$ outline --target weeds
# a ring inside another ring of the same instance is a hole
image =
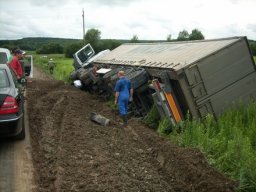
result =
[[[255,164],[256,160],[256,149],[255,145],[256,131],[256,103],[252,103],[247,106],[240,106],[239,109],[233,109],[228,111],[216,120],[210,115],[203,120],[185,120],[182,126],[182,130],[179,134],[175,128],[169,135],[169,139],[176,141],[180,145],[186,147],[197,147],[207,156],[208,162],[221,172],[233,179],[241,181],[238,191],[256,191],[256,168]]]
[[[158,128],[158,126],[160,119],[160,115],[155,105],[153,105],[151,109],[147,114],[143,121],[143,122],[151,128],[156,129]]]

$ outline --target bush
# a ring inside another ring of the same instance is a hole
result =
[[[166,116],[165,118],[161,119],[158,126],[157,131],[158,133],[163,134],[169,135],[167,134],[171,133],[172,129],[172,125],[170,121]]]
[[[153,105],[149,112],[147,114],[143,121],[143,122],[151,128],[156,129],[158,128],[158,126],[160,119],[160,115],[155,105]]]
[[[81,42],[73,44],[72,44],[66,47],[64,52],[65,56],[65,57],[69,58],[73,58],[73,54],[83,47],[83,43]]]

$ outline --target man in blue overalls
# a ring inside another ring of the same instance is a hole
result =
[[[123,120],[123,125],[127,125],[128,121],[127,118],[128,106],[129,98],[130,100],[132,99],[133,89],[132,89],[130,80],[125,77],[125,75],[124,71],[119,71],[117,75],[118,75],[119,79],[116,84],[115,87],[115,104],[118,104],[119,112],[120,115]]]

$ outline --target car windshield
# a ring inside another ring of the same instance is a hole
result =
[[[6,70],[2,69],[0,69],[0,88],[5,88],[9,86],[9,83],[7,75]]]
[[[82,63],[85,63],[92,54],[93,52],[92,53],[91,49],[87,48],[88,49],[84,49],[77,54],[78,56],[78,57]]]

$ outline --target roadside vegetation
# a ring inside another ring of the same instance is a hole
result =
[[[199,120],[188,118],[177,126],[176,127],[172,127],[169,121],[165,118],[158,121],[158,125],[155,127],[157,132],[167,137],[172,141],[176,142],[179,146],[197,148],[201,150],[206,156],[210,164],[222,173],[235,180],[239,181],[239,187],[238,191],[243,192],[251,192],[256,191],[256,168],[255,164],[256,160],[256,115],[256,103],[254,102],[247,106],[242,105],[237,108],[232,109],[226,112],[216,120],[213,116],[209,115],[204,120]],[[148,122],[149,117],[156,112],[154,106],[146,118],[146,122],[152,124],[151,122]],[[154,116],[159,118],[159,115]]]

